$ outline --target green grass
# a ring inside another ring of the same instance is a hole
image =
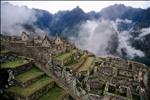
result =
[[[63,100],[64,96],[68,94],[64,91],[64,90],[57,86],[56,86],[52,88],[46,93],[46,94],[39,98],[39,100]]]
[[[84,71],[88,71],[92,66],[93,60],[94,62],[94,57],[88,57],[86,60],[79,69],[78,72]]]
[[[56,57],[56,60],[63,61],[70,57],[71,55],[70,51],[69,53],[66,53]]]
[[[26,97],[31,95],[37,91],[41,89],[45,86],[51,83],[51,82],[55,82],[53,80],[46,76],[44,77],[39,80],[35,82],[31,85],[25,88],[19,87],[20,86],[15,86],[8,88],[8,92],[12,92],[19,95],[23,97]]]
[[[70,66],[75,64],[79,61],[75,59],[74,56],[75,55],[72,55],[67,62],[66,64],[65,62],[65,66]]]
[[[63,61],[67,59],[73,54],[77,52],[77,50],[73,49],[75,50],[73,50],[70,52],[65,53],[60,55],[55,58],[56,60]]]
[[[80,58],[79,60],[85,59],[87,56],[87,54],[83,54]]]
[[[43,73],[45,72],[43,72],[36,68],[33,68],[28,71],[23,73],[16,76],[16,80],[21,81],[23,83],[24,83],[30,80],[35,79],[35,78],[40,76],[45,74]]]
[[[4,68],[15,68],[25,64],[29,62],[26,60],[20,59],[16,59],[12,61],[8,61],[6,62],[1,64],[1,67]]]
[[[87,55],[85,54],[84,54],[77,60],[79,61],[76,61],[70,65],[67,65],[67,67],[73,69],[73,70],[80,66],[81,65],[81,61],[82,63],[85,58],[86,60]]]

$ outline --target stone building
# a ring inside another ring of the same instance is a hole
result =
[[[55,45],[57,50],[63,49],[64,45],[63,40],[57,35],[55,40],[54,41]]]
[[[34,46],[41,46],[43,40],[43,38],[40,37],[40,36],[34,37]],[[44,39],[45,39],[45,38]]]
[[[11,41],[17,41],[21,40],[21,38],[17,36],[11,36]]]
[[[34,46],[34,41],[31,39],[26,42],[23,43],[27,46]]]
[[[42,44],[42,47],[51,47],[51,42],[48,36],[44,36],[46,37],[43,39],[41,46]]]
[[[21,40],[24,41],[29,41],[30,40],[30,36],[25,32],[22,32],[21,36]]]

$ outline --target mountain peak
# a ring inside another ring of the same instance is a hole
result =
[[[79,6],[77,6],[71,11],[77,11],[84,12]]]
[[[77,6],[73,9],[82,9],[78,6]]]
[[[127,7],[123,4],[115,4],[113,5],[111,6],[113,7]]]
[[[101,16],[105,17],[103,18],[113,19],[113,20],[117,18],[117,17],[120,18],[126,11],[130,9],[131,8],[124,6],[126,5],[120,4],[115,4],[113,5],[112,5],[102,9],[100,13],[101,13]]]

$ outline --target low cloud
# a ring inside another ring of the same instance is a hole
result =
[[[113,35],[117,36],[117,34],[113,29],[110,22],[105,20],[95,20],[91,21],[89,20],[84,23],[82,24],[81,25],[79,33],[79,36],[77,40],[76,41],[76,45],[80,48],[91,51],[92,52],[93,52],[98,55],[104,56],[108,54],[109,54],[109,50],[108,52],[107,50],[110,40],[113,36]]]
[[[141,35],[140,33],[138,37],[140,38],[145,36],[149,34],[150,34],[150,27],[146,28],[141,29]]]
[[[116,19],[116,22],[119,23],[121,22],[126,23],[132,23],[132,20],[125,19],[125,20],[120,19]]]
[[[12,6],[11,4],[7,3],[2,3],[1,6],[1,33],[6,33],[10,34],[11,32],[11,35],[17,35],[23,31],[26,30],[20,25],[28,23],[29,24],[30,24],[36,21],[35,12],[32,10],[31,10],[24,6],[25,7]]]
[[[138,50],[131,46],[130,42],[129,40],[133,38],[130,34],[130,32],[128,31],[123,31],[119,32],[117,26],[119,21],[120,22],[130,23],[133,21],[125,20],[113,21],[100,19],[98,20],[89,20],[85,22],[80,25],[80,29],[78,33],[79,34],[78,38],[70,38],[75,41],[76,46],[82,49],[91,51],[92,52],[97,55],[101,56],[112,55],[119,56],[123,56],[125,55],[126,57],[133,58],[136,56],[144,56],[144,54],[142,51]]]
[[[35,35],[33,34],[38,35],[36,34],[41,35],[51,32],[50,31],[49,29],[41,29],[34,25],[33,25],[37,20],[37,18],[35,10],[30,9],[25,6],[20,7],[16,6],[13,5],[5,2],[2,2],[1,7],[1,33],[4,34],[15,35],[19,35],[23,32],[21,31],[25,31],[30,34]]]
[[[135,56],[139,56],[140,57],[144,56],[144,53],[140,50],[138,50],[131,46],[130,42],[128,41],[133,38],[130,34],[130,32],[128,31],[122,31],[124,32],[120,32],[119,36],[118,34],[119,38],[118,37],[119,41],[119,45],[117,49],[118,52],[121,56],[124,52],[126,54],[122,56],[127,56],[129,58],[134,58]]]

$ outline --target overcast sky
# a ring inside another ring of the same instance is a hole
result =
[[[49,11],[51,13],[55,13],[60,10],[70,10],[76,7],[77,6],[78,6],[84,10],[86,12],[92,11],[92,10],[96,11],[100,11],[101,9],[114,4],[123,4],[127,6],[130,6],[136,8],[145,8],[143,9],[150,7],[150,1],[9,1],[10,3],[15,5],[22,6],[24,5],[30,8],[37,8]]]

